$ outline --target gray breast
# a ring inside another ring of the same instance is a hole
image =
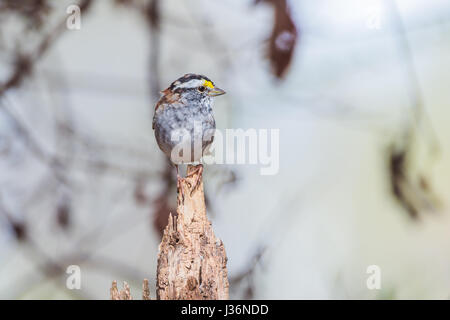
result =
[[[204,152],[213,141],[215,128],[215,122],[210,104],[208,105],[191,106],[181,105],[175,106],[167,105],[155,114],[155,136],[159,146],[164,153],[175,163],[179,163],[194,162],[200,160]]]

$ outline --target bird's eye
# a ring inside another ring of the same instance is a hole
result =
[[[198,89],[198,91],[202,93],[206,91],[206,87],[204,86],[200,86]]]

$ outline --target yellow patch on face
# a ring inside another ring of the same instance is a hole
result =
[[[204,81],[203,86],[208,87],[212,89],[214,89],[214,86],[211,81],[205,80]]]

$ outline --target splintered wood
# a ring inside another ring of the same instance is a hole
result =
[[[163,237],[159,248],[157,272],[157,284],[156,291],[157,299],[165,300],[180,299],[228,299],[228,290],[229,286],[226,267],[227,259],[223,243],[215,237],[211,224],[207,217],[206,212],[202,178],[198,187],[191,192],[193,185],[198,177],[198,172],[195,166],[188,166],[187,176],[181,183],[182,192],[178,193],[177,215],[170,215],[168,224],[164,231]]]
[[[117,287],[117,281],[113,281],[110,291],[111,300],[132,300],[132,297],[130,291],[129,285],[124,281],[123,287],[125,287],[123,289],[119,291]]]
[[[130,288],[127,282],[124,281],[123,285],[123,289],[119,291],[116,280],[112,281],[112,286],[110,290],[110,299],[113,300],[133,300]],[[142,299],[145,300],[151,300],[148,279],[144,279],[143,281],[142,292]]]

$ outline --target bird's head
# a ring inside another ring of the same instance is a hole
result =
[[[162,91],[163,95],[176,94],[189,99],[208,100],[213,97],[225,94],[225,91],[215,86],[211,80],[205,76],[196,74],[186,74],[173,82],[166,90]]]

